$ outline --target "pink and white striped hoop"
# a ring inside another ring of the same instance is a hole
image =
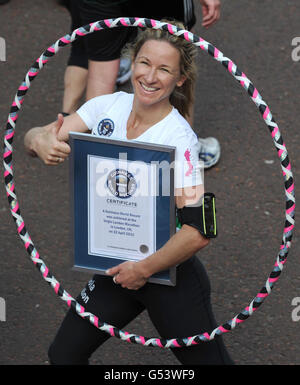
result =
[[[61,299],[81,317],[91,322],[94,326],[110,335],[131,343],[164,348],[175,348],[193,345],[213,340],[217,336],[227,333],[246,320],[258,309],[266,298],[270,294],[282,271],[290,248],[294,226],[295,198],[293,177],[287,151],[278,127],[267,104],[263,100],[260,94],[243,72],[227,57],[210,43],[188,31],[180,29],[173,25],[155,20],[143,18],[129,18],[123,17],[98,21],[74,30],[71,35],[67,34],[58,40],[39,57],[27,73],[14,98],[10,111],[4,137],[4,155],[3,153],[5,183],[10,210],[16,224],[18,232],[32,261],[39,271],[44,279]],[[261,113],[262,117],[269,129],[280,161],[284,180],[286,204],[285,219],[282,242],[272,270],[265,283],[256,296],[244,309],[230,320],[211,331],[189,337],[168,339],[152,338],[140,336],[120,330],[113,326],[101,321],[97,316],[86,311],[61,285],[51,273],[41,258],[33,243],[27,230],[23,219],[20,213],[20,206],[16,195],[12,161],[13,150],[12,145],[17,119],[26,94],[32,82],[47,63],[61,48],[71,43],[78,38],[97,31],[115,27],[136,27],[161,29],[178,36],[199,47],[224,66],[246,91]]]

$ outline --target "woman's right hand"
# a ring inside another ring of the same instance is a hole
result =
[[[42,127],[36,127],[28,131],[25,137],[24,142],[26,148],[29,154],[33,156],[37,156],[47,165],[57,165],[65,160],[69,155],[71,150],[69,145],[64,141],[58,139],[58,135],[59,131],[63,124],[64,118],[62,114],[58,114],[58,119],[54,122],[46,126]]]

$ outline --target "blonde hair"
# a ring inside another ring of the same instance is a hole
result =
[[[194,91],[197,74],[197,71],[195,59],[197,54],[197,48],[190,42],[181,37],[171,34],[166,30],[146,28],[138,34],[137,39],[132,43],[126,47],[126,53],[130,55],[131,59],[135,60],[142,46],[149,40],[162,40],[168,42],[177,49],[180,55],[180,74],[186,78],[186,79],[181,87],[176,86],[173,92],[170,96],[170,103],[186,118],[188,118],[190,106],[194,101]],[[162,22],[170,23],[181,29],[185,29],[184,25],[180,22],[163,19]]]

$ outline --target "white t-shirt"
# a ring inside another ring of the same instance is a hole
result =
[[[177,109],[173,108],[171,112],[162,120],[149,128],[134,141],[172,146],[176,147],[175,156],[175,188],[178,188],[202,184],[201,171],[201,164],[198,158],[199,146],[197,137],[188,123],[179,113]],[[134,95],[120,91],[113,94],[99,96],[92,99],[85,103],[77,112],[81,118],[92,132],[92,134],[113,139],[127,141],[127,122],[132,108]]]

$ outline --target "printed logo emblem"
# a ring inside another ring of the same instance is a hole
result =
[[[135,192],[137,187],[137,183],[134,177],[131,173],[126,170],[122,169],[117,169],[110,172],[107,178],[107,186],[110,191],[115,197],[122,198],[128,198],[132,196]]]
[[[186,161],[187,161],[188,169],[186,172],[185,176],[190,176],[192,174],[193,166],[191,162],[191,153],[189,149],[186,149],[186,150],[184,154]]]
[[[108,137],[111,136],[114,130],[114,122],[110,119],[106,118],[106,119],[101,120],[98,125],[97,130],[99,135],[106,136]]]

